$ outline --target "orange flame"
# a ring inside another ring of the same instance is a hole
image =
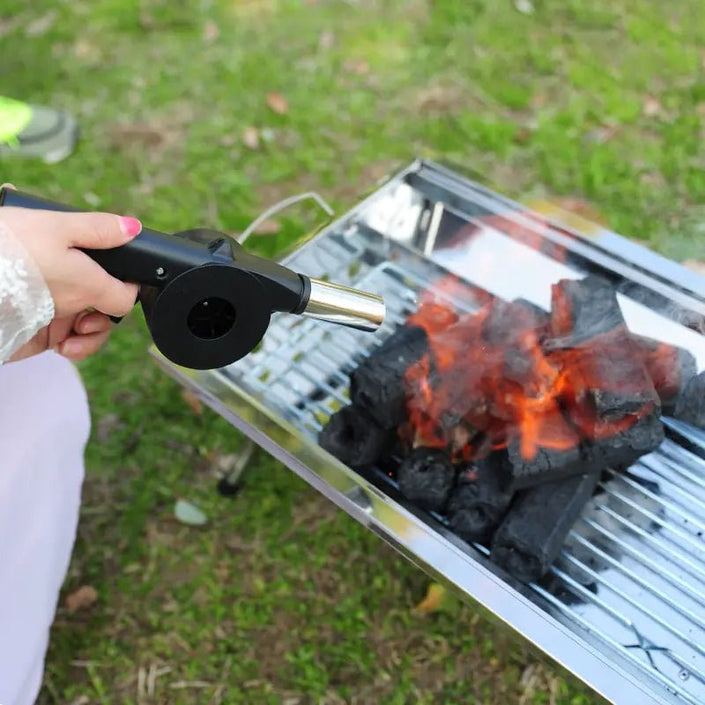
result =
[[[594,407],[594,390],[598,389],[607,394],[642,389],[640,379],[616,379],[607,367],[634,353],[625,339],[625,329],[617,327],[578,346],[554,349],[542,347],[542,335],[565,336],[572,332],[572,320],[567,297],[555,297],[550,320],[540,320],[539,315],[522,305],[492,300],[472,314],[460,314],[447,304],[428,301],[411,317],[409,323],[422,327],[428,335],[429,350],[418,362],[408,368],[405,377],[408,419],[405,436],[410,444],[449,449],[455,459],[476,460],[517,440],[523,457],[530,461],[542,449],[567,450],[578,446],[582,440],[598,440],[623,431],[654,408],[648,403],[621,418],[600,418]]]

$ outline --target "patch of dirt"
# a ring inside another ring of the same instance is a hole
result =
[[[416,91],[412,98],[410,107],[413,111],[425,116],[441,116],[458,114],[474,107],[479,107],[481,103],[469,90],[456,83],[437,82],[426,86]]]
[[[320,181],[311,173],[305,173],[295,179],[290,179],[272,183],[259,184],[256,189],[260,209],[263,210],[286,198],[310,191],[317,192],[324,200],[342,202],[343,206],[335,213],[334,217],[342,216],[347,208],[351,207],[367,193],[375,188],[377,183],[403,166],[401,162],[394,160],[383,160],[370,163],[362,167],[355,177],[348,180],[342,179],[332,187],[325,188],[321,186]],[[328,216],[312,204],[312,224],[321,222]],[[346,169],[342,166],[341,172],[346,174]],[[256,174],[251,177],[256,181]]]

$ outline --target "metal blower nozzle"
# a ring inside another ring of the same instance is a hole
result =
[[[384,321],[386,314],[386,307],[382,298],[376,295],[347,287],[310,278],[310,294],[308,302],[301,314],[309,317],[343,325],[365,331],[376,331]]]

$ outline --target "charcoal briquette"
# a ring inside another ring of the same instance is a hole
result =
[[[421,327],[405,326],[400,328],[366,358],[350,375],[350,392],[352,401],[367,412],[372,419],[381,427],[389,429],[395,428],[402,424],[406,417],[404,379],[407,369],[421,358],[428,349],[427,335]]]
[[[506,448],[493,454],[493,458],[501,484],[507,491],[514,492],[548,482],[553,482],[576,475],[584,473],[583,460],[581,455],[579,442],[573,447],[565,449],[558,449],[538,447],[535,454],[530,458],[525,458],[521,451],[520,442],[514,439]]]
[[[397,479],[400,491],[404,497],[424,509],[435,511],[442,511],[445,506],[454,483],[456,472],[447,453],[441,449],[422,447],[418,447],[411,452],[401,463],[397,471]]]
[[[660,412],[660,401],[651,379],[626,326],[615,292],[608,283],[598,277],[590,276],[580,280],[561,280],[552,290],[551,337],[543,344],[553,365],[560,366],[569,377],[577,405],[588,402],[593,413],[594,427],[580,427],[589,435],[600,435],[603,424],[642,412],[647,406]]]
[[[568,534],[586,503],[592,494],[599,478],[599,472],[590,472],[553,483],[546,483],[522,492],[517,495],[504,519],[494,534],[491,544],[491,559],[519,581],[530,582],[538,580],[547,573],[560,551]]]
[[[697,373],[697,364],[694,356],[688,350],[646,337],[632,334],[631,339],[634,346],[645,366],[660,400],[663,413],[670,414],[674,412],[679,398],[689,382]]]
[[[647,454],[658,448],[665,438],[663,425],[657,413],[653,412],[640,419],[636,420],[627,428],[610,436],[586,443],[580,447],[585,469],[602,469],[606,467],[619,470],[626,469],[642,456]]]
[[[470,542],[488,542],[509,506],[513,494],[502,487],[494,465],[484,460],[460,469],[458,481],[451,494],[447,513],[451,530],[463,539]]]
[[[362,469],[372,466],[382,458],[394,442],[394,433],[379,427],[363,410],[351,405],[342,408],[331,416],[327,424],[321,431],[318,438],[320,446],[346,464],[353,468]]]
[[[550,313],[538,305],[527,299],[523,298],[517,298],[512,303],[523,308],[528,311],[533,315],[534,319],[538,325],[544,325],[548,323],[550,319]]]
[[[534,310],[528,306],[499,299],[494,299],[488,309],[486,318],[482,328],[482,334],[483,340],[493,346],[502,346],[515,344],[517,336],[523,332],[535,329],[545,322],[546,314],[540,317]]]
[[[697,427],[705,429],[705,372],[701,372],[689,381],[679,398],[674,414],[675,418]]]
[[[563,279],[552,287],[551,327],[554,336],[570,335],[574,344],[596,337],[624,325],[624,319],[614,290],[607,280],[595,275],[590,275],[579,280]]]

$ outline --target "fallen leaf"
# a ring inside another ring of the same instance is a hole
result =
[[[70,702],[69,705],[89,705],[90,703],[90,699],[88,696],[82,695],[75,699]]]
[[[659,114],[661,111],[662,106],[658,99],[653,96],[647,96],[644,101],[642,106],[642,110],[643,114],[647,117],[653,117]]]
[[[215,41],[219,36],[220,32],[217,24],[213,21],[209,21],[204,25],[203,34],[203,40],[209,43]]]
[[[428,588],[427,593],[423,600],[413,608],[413,612],[418,613],[430,613],[438,610],[441,606],[446,596],[446,589],[441,585],[437,583],[431,583]]]
[[[327,50],[331,48],[334,44],[335,38],[334,33],[330,30],[324,30],[319,37],[319,50]]]
[[[41,16],[27,25],[25,32],[26,37],[40,37],[47,33],[51,28],[55,22],[58,14],[55,10],[53,10]]]
[[[543,108],[547,104],[548,100],[548,95],[544,92],[538,92],[533,95],[531,99],[530,104],[532,109],[537,110]]]
[[[514,136],[515,141],[519,144],[526,144],[530,139],[533,133],[533,131],[530,127],[524,126],[518,129]]]
[[[683,262],[683,266],[701,275],[705,276],[705,261],[700,261],[692,259],[688,259]]]
[[[272,111],[278,114],[285,114],[288,112],[289,108],[287,100],[280,93],[272,92],[267,95],[267,105]]]
[[[245,146],[249,149],[253,150],[257,150],[260,145],[260,140],[259,131],[254,127],[250,126],[245,128],[242,135],[242,141]]]
[[[98,597],[96,589],[89,585],[85,585],[80,587],[75,591],[69,594],[65,599],[65,605],[67,610],[72,613],[85,608],[89,607],[95,603]]]
[[[174,515],[177,520],[184,524],[192,526],[201,526],[207,523],[208,519],[204,512],[193,504],[180,498],[175,504]]]
[[[84,38],[80,38],[75,44],[73,48],[75,57],[87,63],[92,62],[96,62],[100,60],[101,56],[101,51],[100,47]]]
[[[196,415],[201,415],[203,410],[203,404],[195,393],[188,389],[183,389],[181,393],[182,398]]]
[[[279,221],[271,219],[267,219],[262,222],[256,229],[253,234],[258,235],[273,235],[279,233],[283,227]]]
[[[346,72],[359,75],[364,75],[370,72],[370,67],[367,61],[360,59],[350,59],[344,63],[343,67]]]

